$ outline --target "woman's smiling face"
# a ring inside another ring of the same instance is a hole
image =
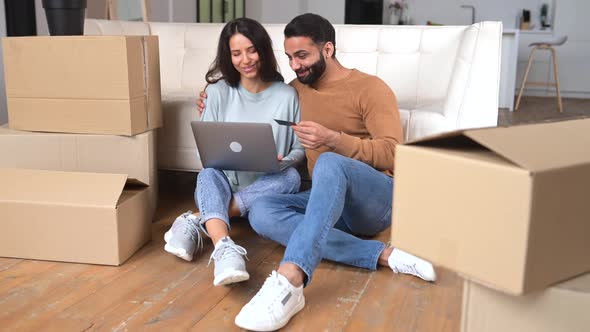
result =
[[[239,33],[235,33],[229,40],[229,46],[231,54],[232,63],[234,67],[240,74],[242,78],[254,79],[259,77],[260,58],[255,46],[253,44],[250,39]]]

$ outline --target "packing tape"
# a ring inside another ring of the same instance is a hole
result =
[[[149,99],[149,78],[148,45],[148,41],[146,36],[142,36],[141,39],[142,54],[144,79],[143,82],[143,86],[144,94],[143,92],[144,102],[144,109],[146,117],[146,128],[149,129],[151,122],[150,124],[149,103],[148,105]]]

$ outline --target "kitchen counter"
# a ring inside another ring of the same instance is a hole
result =
[[[521,34],[532,34],[547,35],[551,35],[553,34],[553,30],[550,29],[546,30],[541,30],[537,29],[535,30],[519,30]]]

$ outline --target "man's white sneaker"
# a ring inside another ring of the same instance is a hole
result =
[[[213,252],[210,257],[209,263],[213,260],[215,265],[214,274],[214,286],[224,285],[244,281],[249,279],[249,273],[246,271],[244,257],[246,257],[247,251],[242,247],[235,244],[233,240],[226,236],[218,241]]]
[[[293,286],[285,277],[273,271],[256,295],[245,305],[235,319],[235,324],[240,327],[248,330],[257,331],[273,331],[284,327],[294,315],[298,313],[305,305],[305,300],[303,294],[303,286],[297,287]]]
[[[389,265],[394,272],[397,273],[410,274],[418,277],[424,280],[433,282],[436,281],[436,274],[432,264],[424,260],[396,248],[394,248],[388,260]]]
[[[165,233],[164,238],[166,243],[164,249],[168,252],[173,254],[187,261],[192,261],[194,252],[196,248],[202,249],[203,245],[203,241],[201,233],[203,227],[201,224],[201,218],[192,214],[191,210],[177,217],[170,229]]]

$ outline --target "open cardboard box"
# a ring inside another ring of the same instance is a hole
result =
[[[123,136],[86,134],[43,133],[22,131],[9,129],[5,126],[0,126],[0,168],[19,168],[64,171],[127,174],[129,179],[133,179],[149,186],[148,191],[150,196],[152,216],[157,206],[158,194],[157,168],[156,161],[155,131],[149,131],[131,137]]]
[[[590,330],[590,316],[588,312],[590,305],[590,274],[586,274],[542,290],[521,296],[514,296],[505,294],[470,281],[464,281],[461,332],[554,332],[558,331],[577,332],[585,332]]]
[[[0,238],[0,256],[6,257],[112,265],[120,265],[126,260],[151,238],[151,220],[149,195],[146,186],[126,184],[128,175],[120,174],[86,173],[19,169],[0,169]]]
[[[575,120],[500,128],[463,130],[428,138],[397,147],[393,210],[392,242],[394,246],[453,270],[478,283],[516,295],[527,293],[590,271],[590,119]]]
[[[12,129],[35,131],[124,135],[130,136],[160,127],[162,122],[158,36],[36,36],[32,37],[10,37],[2,38],[9,124]]]

